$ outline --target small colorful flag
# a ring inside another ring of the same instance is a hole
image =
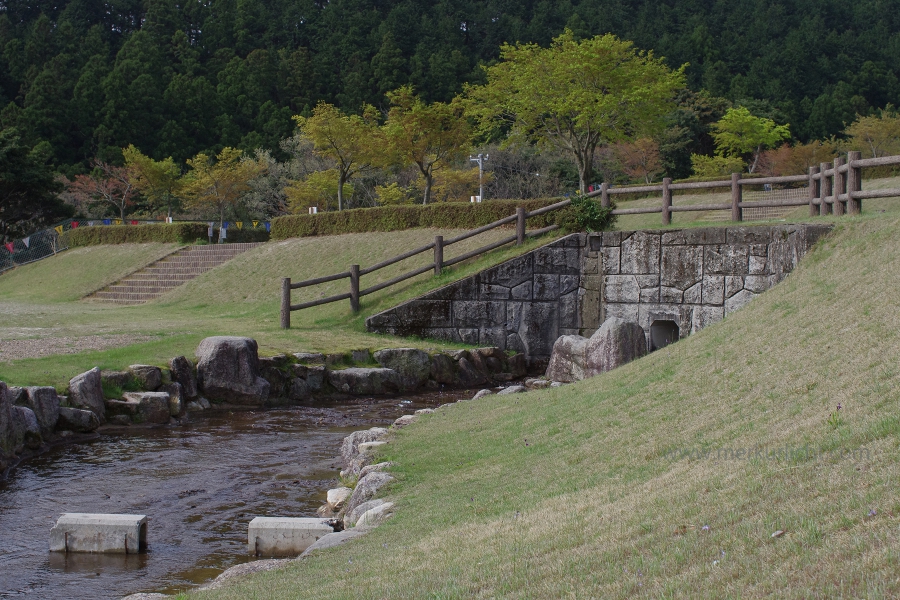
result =
[[[226,229],[226,231],[229,225],[229,222],[223,222],[222,227],[222,229]]]
[[[122,220],[120,219],[115,219],[114,221],[115,225],[120,225],[122,224]]]
[[[254,229],[258,227],[259,221],[257,220],[253,220],[252,223],[253,223],[253,227]]]
[[[89,221],[88,224],[88,226],[94,226],[95,221]]]
[[[71,223],[71,227],[73,228],[77,228],[79,226],[79,222],[78,221],[74,221]]]
[[[30,248],[30,236],[25,238],[22,241],[26,248]]]
[[[131,220],[130,223],[132,225],[137,225],[139,224],[137,220]]]
[[[59,234],[62,234],[63,232],[63,226],[61,225],[54,227],[55,231]]]
[[[8,242],[10,243],[6,243],[5,246],[10,253],[13,253],[14,249],[14,242]]]
[[[239,230],[243,228],[242,227],[243,222],[242,221],[239,221],[235,222],[236,225]]]
[[[271,227],[271,223],[270,222],[266,222],[265,224],[265,228],[267,232],[269,232]]]
[[[109,219],[105,219],[101,222],[103,222],[103,225],[111,225],[112,221]]]

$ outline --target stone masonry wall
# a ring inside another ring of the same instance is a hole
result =
[[[561,335],[591,335],[607,317],[616,316],[640,324],[648,335],[653,320],[674,320],[682,337],[720,320],[784,278],[813,244],[830,229],[824,225],[784,225],[778,226],[714,228],[574,234],[366,319],[368,331],[398,335],[425,337],[524,352],[532,363],[549,359],[554,341]]]

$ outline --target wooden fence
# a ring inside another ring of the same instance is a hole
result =
[[[809,216],[860,214],[862,200],[900,196],[900,189],[862,191],[861,169],[868,167],[900,165],[900,155],[862,160],[860,152],[849,152],[847,158],[836,158],[834,162],[810,168],[808,174],[802,175],[743,179],[740,174],[733,174],[730,180],[705,182],[675,183],[668,177],[659,185],[612,188],[605,183],[588,197],[601,197],[601,206],[609,207],[613,195],[661,193],[661,204],[657,206],[614,210],[612,214],[623,215],[661,213],[663,226],[671,225],[673,212],[731,210],[731,221],[743,221],[743,208],[809,206]],[[527,219],[569,206],[571,200],[566,200],[529,212],[521,207],[512,215],[447,240],[438,235],[433,242],[367,268],[351,265],[349,271],[292,284],[291,278],[282,278],[281,327],[290,329],[290,312],[349,299],[353,311],[358,313],[360,298],[432,270],[438,276],[442,269],[511,243],[521,245],[525,240],[558,229],[558,224],[528,232],[526,228]],[[807,183],[809,191],[806,200],[743,202],[743,188],[750,185]],[[359,286],[361,277],[433,249],[433,262],[384,282],[363,289]],[[516,223],[516,234],[451,259],[444,259],[444,249],[451,245],[510,223]],[[343,279],[350,279],[350,292],[299,304],[291,304],[291,291]],[[674,206],[672,200],[674,191],[708,189],[731,188],[731,202]]]

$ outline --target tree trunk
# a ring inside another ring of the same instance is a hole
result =
[[[431,197],[431,191],[433,180],[433,176],[430,171],[424,174],[425,180],[425,187],[424,194],[423,205],[429,204]]]
[[[578,160],[579,178],[579,189],[582,194],[588,194],[588,187],[593,176],[592,166],[593,152],[592,152],[587,156],[582,155]]]
[[[763,148],[759,146],[754,154],[754,158],[752,163],[748,171],[750,174],[754,173],[755,169],[756,168]]]
[[[222,235],[224,228],[224,205],[220,209],[220,227],[219,232],[218,243],[220,244],[224,243]]]
[[[124,199],[120,205],[119,204],[120,213],[120,217],[124,226],[125,222],[125,204]]]
[[[341,211],[343,207],[343,186],[346,179],[346,175],[344,171],[340,169],[339,173],[339,177],[337,193],[338,205],[338,211]]]

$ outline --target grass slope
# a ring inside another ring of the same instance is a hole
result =
[[[257,339],[262,354],[304,351],[339,351],[409,345],[410,341],[365,333],[364,317],[550,241],[552,236],[528,241],[523,247],[507,247],[445,271],[439,278],[426,274],[362,299],[362,312],[352,315],[348,300],[292,313],[292,330],[280,330],[280,277],[289,276],[295,281],[346,271],[351,264],[371,265],[432,241],[437,233],[451,238],[460,231],[420,230],[293,239],[260,246],[142,306],[118,306],[78,300],[81,296],[150,261],[169,247],[157,245],[131,245],[90,247],[25,266],[0,278],[0,340],[122,334],[153,336],[152,340],[113,349],[50,357],[0,362],[0,379],[16,385],[63,385],[75,374],[95,366],[114,369],[137,363],[164,365],[171,357],[181,354],[192,356],[200,340],[210,335],[245,335]],[[362,278],[364,288],[406,272],[433,260],[430,251]],[[496,230],[449,247],[444,255],[448,259],[510,235],[510,230]],[[349,291],[348,279],[294,292],[293,302]],[[443,347],[439,342],[424,342],[430,346]]]
[[[774,596],[785,598],[838,597],[900,597],[900,499],[897,495],[900,400],[900,218],[844,220],[784,282],[726,320],[661,351],[602,376],[563,388],[461,403],[424,417],[399,433],[378,459],[396,461],[391,497],[397,502],[397,515],[370,535],[277,571],[255,575],[217,591],[191,593],[197,598],[554,598],[693,597],[726,598]],[[785,447],[827,454],[777,456]],[[697,450],[693,457],[672,458],[668,453],[681,448]],[[751,449],[751,458],[724,453]]]

